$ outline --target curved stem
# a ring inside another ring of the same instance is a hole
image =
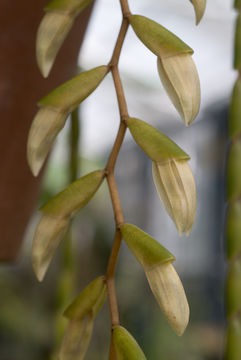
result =
[[[116,230],[106,273],[106,279],[112,327],[120,325],[119,316],[115,287],[115,273],[120,247],[122,238],[119,226],[124,222],[124,218],[122,208],[118,191],[114,174],[115,166],[124,138],[127,127],[125,121],[129,116],[123,88],[118,68],[119,59],[125,37],[129,26],[129,22],[127,17],[130,13],[127,0],[120,0],[123,15],[123,19],[114,50],[109,64],[115,87],[119,109],[120,117],[120,126],[106,165],[106,176],[115,218]],[[109,360],[115,360],[116,356],[114,350],[113,341],[111,341]]]

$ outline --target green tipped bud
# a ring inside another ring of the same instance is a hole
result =
[[[205,11],[206,5],[206,0],[190,0],[194,7],[196,18],[196,25],[198,25],[202,18]]]
[[[69,113],[73,111],[79,104],[93,92],[103,79],[107,73],[108,69],[107,66],[101,66],[82,73],[61,85],[54,90],[39,101],[40,110],[37,113],[31,126],[28,138],[27,151],[28,163],[34,175],[37,176],[51,148],[56,137],[65,124],[66,119]]]
[[[232,95],[230,108],[229,123],[228,122],[229,129],[229,133],[230,137],[234,137],[240,135],[241,131],[241,103],[240,98],[241,100],[241,79],[239,76],[235,84]]]
[[[59,355],[59,360],[83,360],[87,351],[92,334],[93,330],[93,316],[91,313],[87,313],[81,320],[74,320],[70,321],[64,336]]]
[[[166,262],[168,263],[158,265],[146,270],[146,274],[149,284],[154,295],[160,307],[167,319],[169,323],[178,336],[181,336],[184,332],[186,328],[189,321],[189,307],[184,289],[181,281],[178,275],[173,266],[170,262]]]
[[[200,105],[200,84],[198,74],[194,63],[190,54],[178,54],[178,55],[166,58],[158,58],[158,70],[160,78],[165,89],[173,104],[177,110],[187,126],[191,124],[196,117],[199,111]]]
[[[32,249],[32,263],[34,271],[38,280],[42,281],[50,264],[52,258],[55,252],[61,241],[64,237],[68,229],[69,222],[69,218],[56,217],[49,215],[43,215],[40,220],[35,232]]]
[[[47,95],[41,99],[38,103],[39,106],[50,106],[63,111],[67,110],[69,112],[73,111],[80,103],[84,100],[94,91],[104,78],[108,71],[108,66],[100,66],[84,72],[83,72],[64,83],[55,89]]]
[[[161,58],[164,58],[186,53],[192,54],[193,50],[179,38],[165,28],[154,21],[143,16],[137,15],[130,15],[129,20],[131,25],[136,34],[146,47],[150,49],[154,54]]]
[[[196,212],[196,190],[195,181],[191,170],[186,160],[172,160],[163,164],[153,162],[153,178],[159,196],[167,212],[174,222],[180,235],[185,232],[188,236],[194,223]]]
[[[37,176],[58,134],[64,126],[68,115],[68,113],[59,110],[51,107],[42,107],[37,113],[33,121],[29,132],[27,146],[27,155],[28,163],[32,172],[34,176]]]
[[[227,197],[229,201],[232,201],[239,197],[241,192],[241,160],[240,162],[241,156],[241,141],[239,139],[231,144],[231,145],[229,153],[227,169]]]
[[[43,206],[40,209],[43,213],[53,215],[59,217],[73,216],[73,215],[87,204],[94,195],[103,181],[105,174],[104,170],[96,170],[82,177],[75,181],[62,191],[52,198]]]
[[[118,360],[146,360],[146,358],[143,352],[138,344],[131,334],[124,328],[120,326],[116,326],[113,330],[113,340],[116,353]]]
[[[187,160],[191,158],[177,145],[173,141],[150,125],[143,121],[135,118],[128,118],[126,122],[129,129],[135,141],[150,158],[152,160],[159,163],[165,163],[172,159]]]
[[[125,241],[128,246],[140,264],[145,268],[149,268],[156,265],[174,261],[175,257],[164,247],[157,241],[149,235],[137,227],[133,225],[129,224],[124,224],[120,226],[120,230]]]
[[[235,200],[237,201],[232,202],[229,206],[227,214],[226,232],[227,250],[227,256],[229,260],[233,260],[239,256],[240,256],[241,252],[241,243],[240,239],[241,229],[241,201],[239,200]]]
[[[51,70],[59,50],[60,49],[72,26],[76,17],[92,0],[53,0],[44,8],[47,12],[43,18],[38,29],[36,44],[36,56],[38,65],[42,75],[46,78]]]
[[[70,319],[80,320],[83,317],[89,312],[92,312],[94,318],[98,314],[106,298],[107,294],[105,279],[102,275],[96,279],[89,284],[80,294],[69,306],[64,312],[64,316]]]
[[[178,335],[182,335],[189,321],[189,307],[183,287],[179,277],[171,263],[175,260],[174,256],[166,249],[154,239],[144,232],[133,225],[127,224],[120,225],[121,232],[128,246],[144,268],[150,287],[160,307],[173,329]]]
[[[104,171],[97,170],[79,179],[70,185],[64,190],[48,201],[41,209],[43,213],[35,232],[32,250],[32,262],[35,273],[39,281],[42,281],[44,277],[53,256],[60,242],[66,234],[69,222],[71,218],[75,213],[86,205],[95,193],[103,180],[104,175]]]
[[[158,68],[160,77],[166,90],[174,105],[184,120],[186,125],[189,125],[194,119],[199,111],[200,103],[200,86],[199,79],[195,65],[191,57],[193,50],[180,39],[172,33],[157,23],[145,17],[137,15],[131,15],[129,18],[131,24],[136,34],[140,39],[158,58]]]

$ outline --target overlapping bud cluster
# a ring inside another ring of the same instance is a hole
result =
[[[195,182],[188,161],[190,157],[169,138],[143,121],[129,116],[125,121],[135,141],[151,159],[153,163],[153,178],[159,196],[167,212],[175,224],[179,233],[189,234],[194,223],[196,212],[196,191]],[[200,84],[196,68],[192,58],[193,50],[175,35],[154,21],[143,16],[131,14],[127,11],[124,15],[124,22],[128,20],[139,39],[156,55],[159,75],[165,89],[175,107],[186,125],[190,125],[198,114],[200,103]],[[122,224],[118,229],[132,252],[143,267],[150,287],[159,305],[171,326],[178,335],[182,335],[189,321],[189,307],[181,280],[172,264],[175,259],[173,255],[158,242],[134,225]],[[94,68],[78,75],[57,88],[39,101],[40,108],[33,121],[29,134],[27,150],[28,161],[33,174],[37,176],[47,156],[56,137],[63,127],[69,114],[88,96],[92,93],[105,77],[111,67],[107,65]],[[105,170],[98,170],[80,178],[54,197],[40,209],[43,214],[37,227],[33,242],[32,257],[33,267],[37,277],[41,282],[44,277],[56,249],[66,233],[70,220],[78,210],[85,206],[100,186],[106,174]],[[79,360],[84,359],[93,330],[94,319],[104,302],[107,294],[106,279],[101,276],[87,286],[63,314],[70,320],[60,351],[59,360]],[[79,13],[89,5],[92,0],[52,0],[45,8],[46,13],[40,25],[37,36],[36,52],[38,65],[44,77],[48,76],[58,52]],[[121,326],[114,326],[112,330],[112,342],[118,360],[145,360],[145,355],[130,333]],[[207,0],[190,0],[194,6],[197,24],[202,18]],[[237,162],[234,155],[230,171],[237,171]],[[231,150],[235,153],[241,151],[238,145]],[[236,119],[233,123],[236,132],[237,123]],[[241,84],[237,82],[237,93]],[[236,196],[237,191],[232,189]]]

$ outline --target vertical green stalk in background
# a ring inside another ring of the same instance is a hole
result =
[[[227,168],[227,198],[228,202],[227,221],[226,235],[227,245],[227,256],[229,263],[226,288],[227,330],[227,334],[225,356],[226,360],[241,360],[241,0],[235,0],[234,6],[238,13],[236,24],[235,37],[234,60],[234,67],[238,72],[238,76],[234,86],[231,102],[229,121],[229,129],[230,145]]]
[[[75,261],[73,247],[73,224],[71,220],[62,249],[60,270],[58,276],[59,276],[59,280],[57,284],[56,297],[55,329],[54,330],[55,351],[52,359],[56,360],[58,355],[59,349],[67,324],[67,320],[62,315],[73,296],[76,285],[76,279],[74,274],[76,274],[75,267]],[[70,184],[77,179],[80,171],[79,152],[79,139],[80,129],[79,106],[71,114],[71,125],[69,131],[69,160],[68,162],[69,166],[68,170],[69,176],[68,175]]]

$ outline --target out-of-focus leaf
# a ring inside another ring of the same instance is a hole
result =
[[[52,145],[56,138],[58,134],[64,126],[68,115],[66,111],[61,111],[52,107],[47,106],[39,109],[33,121],[29,132],[27,146],[27,157],[30,168],[34,176],[37,176],[50,150]]]
[[[87,313],[81,320],[77,320],[79,319],[71,320],[67,328],[61,347],[59,355],[59,360],[83,360],[87,351],[92,334],[93,330],[93,313]]]
[[[229,317],[231,317],[240,312],[241,308],[241,280],[240,282],[241,274],[241,265],[240,261],[235,261],[230,264],[229,268],[229,272],[227,278],[226,288],[227,292],[227,297],[226,301],[227,313]]]
[[[236,199],[241,193],[241,160],[240,162],[241,156],[241,140],[236,140],[238,141],[233,142],[230,149],[228,158],[227,175],[227,197],[229,201],[232,201]]]
[[[234,3],[234,8],[239,9],[241,8],[241,0],[235,0]]]
[[[157,241],[149,235],[137,227],[133,225],[129,224],[124,224],[119,227],[126,243],[137,259],[144,268],[149,267],[167,262],[174,261],[175,257],[164,247]]]
[[[40,210],[45,214],[49,214],[53,216],[62,217],[73,215],[79,210],[85,206],[93,196],[98,189],[102,182],[105,174],[104,170],[98,170],[90,173],[82,177],[71,184],[61,192],[49,200]]]
[[[232,94],[231,102],[230,107],[230,112],[228,126],[229,124],[229,133],[230,137],[234,137],[240,135],[241,133],[241,100],[240,102],[241,96],[241,79],[239,76],[237,80],[236,80]]]
[[[127,118],[127,125],[132,135],[136,142],[149,157],[154,161],[160,163],[164,163],[172,159],[190,159],[189,155],[188,155],[177,145],[173,141],[163,134],[148,124],[141,120],[134,118]]]
[[[232,202],[229,206],[227,214],[226,234],[227,248],[227,255],[228,259],[233,260],[237,257],[241,255],[241,238],[240,240],[241,232],[241,201],[239,200],[235,200],[237,201]]]
[[[58,87],[41,99],[38,103],[41,106],[50,106],[61,110],[70,112],[74,110],[79,104],[93,92],[104,78],[108,71],[108,67],[103,65],[84,72],[74,77]]]
[[[199,111],[200,105],[200,85],[199,78],[196,67],[192,58],[190,54],[181,54],[166,58],[158,58],[158,70],[160,78],[165,89],[173,104],[177,110],[187,126],[191,124],[196,117]]]
[[[202,18],[205,11],[206,5],[206,0],[190,0],[194,7],[196,18],[196,25],[198,25]]]
[[[116,326],[113,330],[113,340],[115,349],[118,359],[119,360],[146,360],[146,358],[143,352],[138,344],[131,334],[124,328],[120,326]]]
[[[236,360],[240,360],[241,348],[241,317],[240,313],[235,315],[236,316],[229,320],[229,322],[227,330],[227,335],[225,359]]]
[[[236,69],[240,69],[241,67],[241,14],[239,14],[236,21],[235,39],[234,44],[234,68]]]
[[[69,218],[63,217],[58,217],[47,214],[42,216],[38,225],[35,232],[32,249],[32,263],[35,274],[39,281],[42,281],[48,268],[52,258],[60,242],[66,234],[68,228],[69,222]]]
[[[64,316],[70,319],[75,319],[77,320],[82,318],[87,313],[91,311],[94,318],[100,310],[106,298],[107,294],[105,279],[102,275],[96,279],[89,284],[80,294],[69,306],[64,312]]]
[[[180,54],[181,53],[188,53],[192,54],[193,50],[179,38],[165,28],[154,21],[143,16],[137,15],[131,15],[129,18],[132,27],[136,34],[143,43],[155,54],[159,57],[168,57]]]

